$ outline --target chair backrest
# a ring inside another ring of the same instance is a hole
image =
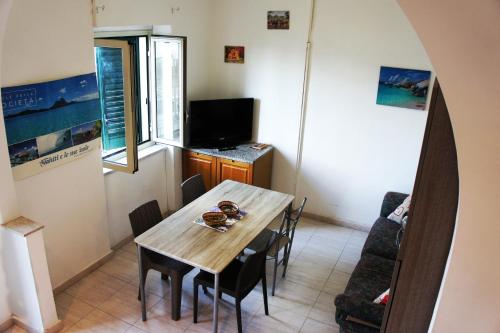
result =
[[[280,229],[279,234],[285,236],[289,237],[291,241],[293,241],[295,230],[296,227],[302,215],[305,205],[307,201],[307,197],[304,197],[304,198],[300,206],[296,209],[290,212],[286,211],[283,217],[283,221],[281,226]],[[290,222],[288,229],[286,225],[286,223],[288,218]]]
[[[196,199],[205,193],[206,193],[206,189],[204,183],[203,178],[201,174],[197,174],[184,181],[181,185],[183,197],[183,207]]]
[[[270,246],[271,236],[265,243],[267,244],[253,254],[248,256],[248,257],[244,263],[243,266],[238,275],[236,285],[236,293],[243,294],[253,289],[255,286],[265,274],[265,270],[266,256]]]
[[[134,238],[140,235],[163,220],[160,208],[157,200],[153,200],[146,203],[137,208],[129,214],[129,218],[133,232]]]

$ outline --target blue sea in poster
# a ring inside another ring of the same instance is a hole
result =
[[[55,109],[31,114],[19,117],[5,119],[6,131],[9,144],[21,142],[33,138],[65,129],[69,129],[80,124],[90,122],[100,118],[99,100],[91,100],[68,105]]]
[[[421,110],[425,110],[430,81],[431,71],[426,71],[387,67],[381,66],[378,91],[376,104],[385,105]]]
[[[79,144],[99,137],[101,128],[100,123],[101,115],[97,82],[95,73],[91,73],[47,82],[11,87],[1,88],[2,105],[12,167],[19,165],[45,155],[68,148],[74,145],[72,139],[71,129],[86,123],[92,123],[95,128],[92,132],[85,136],[80,136]]]
[[[9,145],[24,141],[64,129],[68,129],[81,124],[100,119],[100,112],[97,83],[95,73],[91,73],[59,80],[13,87],[2,88],[2,104],[7,135],[7,140]]]

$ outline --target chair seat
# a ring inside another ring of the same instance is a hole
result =
[[[151,262],[153,264],[160,267],[164,267],[171,271],[173,271],[185,274],[193,269],[193,267],[189,265],[179,261],[163,255],[149,250],[144,248],[145,255]]]
[[[278,247],[277,249],[275,243],[279,235],[279,233],[275,231],[266,228],[246,247],[249,249],[255,251],[262,248],[268,244],[268,240],[271,245],[268,251],[267,255],[273,257],[283,248],[290,242],[289,237],[285,236],[280,237]]]
[[[236,284],[238,275],[241,270],[243,266],[243,262],[235,259],[220,273],[219,278],[219,285],[222,290],[229,295],[234,296],[236,291]],[[194,278],[198,283],[213,288],[214,284],[214,275],[210,273],[204,271],[200,271]]]

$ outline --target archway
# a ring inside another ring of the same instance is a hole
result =
[[[453,131],[445,101],[437,79],[434,87],[417,174],[413,190],[408,222],[398,255],[391,285],[391,298],[385,310],[384,320],[381,332],[428,332],[433,315],[433,311],[440,289],[454,233],[459,193],[458,169],[456,149]]]
[[[460,199],[454,239],[438,302],[434,314],[432,330],[438,332],[465,332],[474,331],[489,332],[498,331],[500,327],[498,312],[500,305],[500,269],[497,256],[500,251],[500,225],[497,218],[500,208],[498,204],[500,183],[498,150],[500,146],[500,135],[497,127],[500,122],[500,99],[497,91],[500,86],[500,67],[497,62],[500,57],[500,31],[497,27],[500,17],[500,3],[496,1],[473,2],[464,0],[423,1],[397,0],[417,32],[430,58],[441,83],[453,126],[457,148],[460,182]]]

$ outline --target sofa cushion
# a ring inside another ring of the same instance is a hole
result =
[[[397,192],[387,192],[384,197],[383,200],[381,207],[380,216],[383,217],[387,217],[408,197],[408,194],[401,193]]]
[[[371,229],[363,247],[362,254],[369,253],[380,256],[387,259],[395,260],[397,256],[399,248],[396,242],[398,232],[401,227],[401,225],[393,221],[383,217],[379,217],[375,222]]]
[[[390,214],[387,218],[393,221],[401,224],[403,219],[403,218],[407,216],[410,208],[411,200],[411,196],[409,196]]]
[[[336,318],[339,325],[348,320],[349,316],[380,326],[382,322],[385,305],[372,303],[374,299],[390,287],[395,261],[383,258],[369,253],[364,253],[354,270],[343,294],[338,295],[335,299],[335,305],[337,309]]]

